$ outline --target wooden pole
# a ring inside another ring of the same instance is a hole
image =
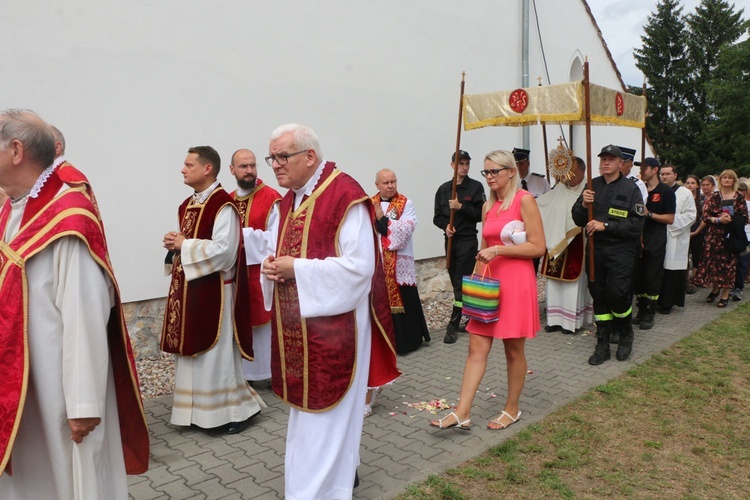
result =
[[[591,128],[590,90],[589,64],[587,58],[584,63],[584,101],[586,126],[586,144],[587,166],[587,189],[592,190]],[[588,237],[588,243],[589,265],[589,280],[593,282],[595,278],[594,259],[594,244],[593,237]],[[593,220],[593,205],[589,203],[588,210],[588,221]]]
[[[455,199],[457,195],[457,182],[459,157],[461,134],[463,107],[463,100],[465,84],[465,70],[462,74],[462,78],[460,86],[460,93],[458,119],[457,129],[456,144],[454,155],[454,171],[452,183],[452,194],[451,199]],[[450,261],[452,250],[453,237],[448,238],[446,254],[446,268],[450,268]],[[451,210],[449,222],[449,226],[453,227],[455,215],[455,210]]]

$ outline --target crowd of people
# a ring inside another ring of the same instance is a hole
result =
[[[290,498],[350,498],[356,485],[363,425],[380,390],[398,379],[397,358],[431,340],[418,292],[413,237],[418,222],[413,201],[398,191],[396,172],[383,168],[376,173],[374,196],[325,157],[315,131],[303,125],[286,124],[271,132],[267,162],[284,194],[259,179],[256,154],[246,148],[235,150],[228,168],[238,187],[229,193],[219,183],[221,156],[212,146],[189,147],[180,173],[192,193],[177,207],[177,227],[163,236],[169,285],[160,348],[176,357],[171,424],[215,433],[242,433],[266,405],[252,382],[270,379],[273,394],[290,406],[285,453],[285,497]],[[617,344],[616,359],[627,360],[634,346],[633,323],[643,330],[653,328],[655,312],[668,314],[698,287],[711,288],[706,300],[724,308],[730,298],[740,301],[748,264],[747,241],[730,245],[748,226],[747,186],[729,169],[715,178],[688,177],[681,188],[676,168],[649,157],[640,166],[640,178],[630,177],[635,151],[608,144],[599,154],[599,174],[586,189],[584,159],[573,157],[567,174],[551,188],[545,177],[530,172],[530,150],[488,152],[480,172],[488,188],[469,176],[471,156],[461,149],[450,160],[455,177],[436,191],[433,223],[443,231],[454,302],[443,342],[453,345],[461,332],[470,334],[458,406],[430,426],[469,430],[474,396],[485,373],[494,339],[502,340],[507,370],[507,396],[499,413],[486,424],[491,431],[504,429],[521,419],[520,400],[526,377],[525,343],[541,330],[537,288],[537,271],[547,278],[547,331],[571,334],[594,319],[597,330],[597,347],[587,362],[597,366],[610,358],[610,344]],[[84,174],[64,159],[65,141],[62,133],[30,111],[10,110],[0,113],[0,185],[7,200],[0,199],[0,342],[4,348],[2,421],[12,423],[0,429],[0,498],[127,498],[127,473],[143,473],[148,465],[148,431],[116,280],[110,264],[105,234],[94,191]],[[463,322],[462,278],[480,270],[503,283],[498,309],[489,322],[473,318]],[[593,257],[585,258],[588,239],[593,240]],[[690,254],[696,272],[688,276]]]

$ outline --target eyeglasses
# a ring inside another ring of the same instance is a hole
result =
[[[481,170],[480,173],[484,178],[490,177],[494,178],[502,171],[511,169],[511,167],[503,167],[499,169]]]
[[[274,161],[280,166],[286,165],[288,163],[288,159],[291,157],[309,151],[306,149],[294,153],[288,154],[272,155],[265,157],[265,161],[269,166],[273,166]]]

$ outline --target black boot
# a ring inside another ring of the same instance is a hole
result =
[[[621,336],[620,335],[621,330],[620,319],[616,318],[611,324],[610,333],[610,344],[619,344]],[[630,317],[628,315],[628,321],[630,321]]]
[[[620,340],[616,353],[616,359],[619,361],[623,361],[629,358],[631,354],[634,335],[632,324],[629,317],[628,317],[622,322]]]
[[[462,314],[462,307],[453,306],[451,318],[446,329],[446,333],[444,339],[444,343],[451,344],[457,342],[458,331]]]
[[[610,330],[612,326],[612,321],[603,321],[597,323],[597,342],[594,354],[589,358],[588,363],[592,365],[600,365],[605,361],[610,359],[611,355],[610,350]]]
[[[644,298],[638,297],[636,300],[637,310],[636,314],[632,318],[632,324],[640,324],[644,310]]]
[[[643,311],[640,323],[640,330],[647,330],[652,328],[654,324],[654,320],[656,305],[656,301],[648,299],[643,299],[644,303],[644,306],[641,310]]]

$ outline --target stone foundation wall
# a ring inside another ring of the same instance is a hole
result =
[[[160,355],[159,345],[162,328],[164,310],[166,298],[160,298],[124,304],[124,311],[130,337],[136,359],[156,357]],[[416,261],[420,297],[425,305],[446,304],[445,308],[449,308],[452,301],[452,289],[445,267],[445,261],[444,257]]]

